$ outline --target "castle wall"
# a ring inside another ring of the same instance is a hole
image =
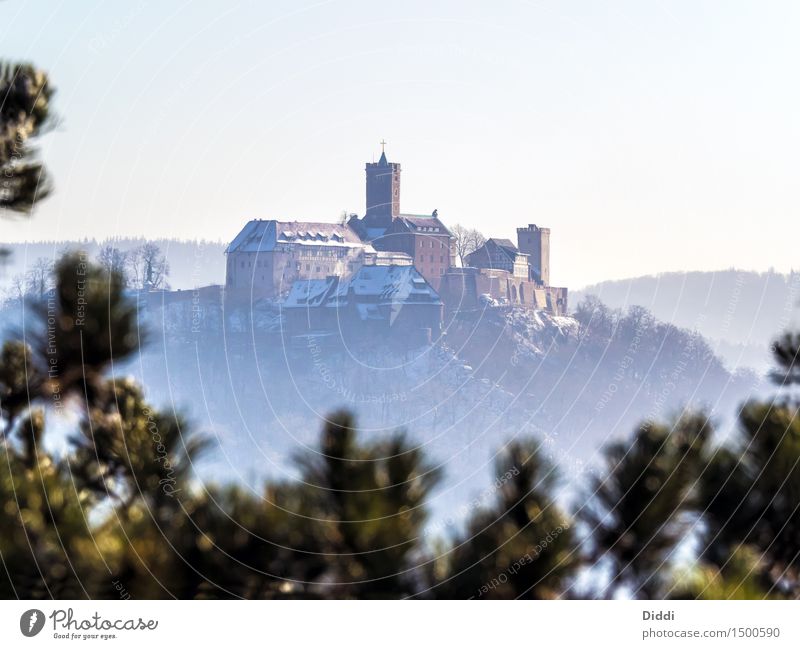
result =
[[[351,298],[346,305],[337,308],[325,304],[306,307],[295,307],[282,309],[287,331],[292,335],[303,334],[316,331],[321,332],[332,332],[346,340],[358,340],[367,335],[407,334],[413,337],[429,338],[439,333],[443,316],[443,308],[441,304],[432,303],[416,304],[399,302],[395,305],[377,305],[378,318],[362,319],[358,308],[370,305],[370,301],[356,301]]]
[[[260,252],[233,252],[228,254],[226,280],[226,288],[230,294],[256,299],[276,297],[288,291],[294,281],[301,279],[323,279],[333,274],[346,279],[356,272],[364,262],[363,249],[326,246],[313,246],[288,244],[274,251]]]
[[[479,299],[483,295],[488,295],[493,299],[503,304],[523,306],[550,312],[554,315],[566,315],[568,306],[567,299],[567,289],[562,287],[543,287],[538,282],[517,277],[506,271],[494,269],[460,268],[451,270],[443,277],[439,293],[448,311],[484,308]]]
[[[452,268],[442,278],[438,292],[448,310],[471,310],[478,307],[478,293],[476,285],[478,269],[474,268]]]

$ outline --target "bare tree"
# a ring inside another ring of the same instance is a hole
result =
[[[480,232],[476,229],[471,229],[468,239],[468,247],[471,253],[472,252],[482,247],[486,242],[486,237]]]
[[[98,264],[109,274],[116,272],[123,278],[123,282],[127,284],[127,277],[128,255],[114,246],[107,244],[99,252],[97,258]]]
[[[11,278],[9,287],[7,290],[7,295],[9,299],[21,301],[24,297],[26,292],[26,277],[22,274],[16,274]]]
[[[40,298],[44,298],[45,293],[51,289],[53,285],[53,280],[54,262],[51,258],[40,257],[34,263],[28,271],[26,278],[28,291],[27,292],[37,296]]]
[[[477,229],[469,229],[459,224],[457,224],[450,229],[454,239],[454,250],[462,267],[465,265],[465,260],[466,256],[478,249],[485,243],[485,238]]]
[[[170,288],[166,280],[169,274],[169,265],[159,247],[153,243],[146,243],[127,254],[127,265],[130,283],[137,288],[150,290]]]

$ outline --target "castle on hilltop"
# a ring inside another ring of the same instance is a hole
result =
[[[492,238],[466,256],[463,267],[456,264],[454,237],[435,210],[428,214],[409,214],[400,212],[401,164],[388,160],[383,150],[378,162],[366,163],[366,211],[363,217],[354,214],[338,223],[258,220],[248,222],[226,250],[226,294],[232,298],[281,300],[289,308],[326,308],[340,303],[343,295],[357,295],[363,307],[353,313],[398,323],[407,321],[387,315],[400,296],[425,295],[425,300],[416,299],[414,306],[430,310],[421,318],[428,324],[433,321],[430,314],[437,310],[440,324],[442,310],[467,311],[494,306],[521,305],[563,316],[567,310],[567,288],[550,287],[550,230],[533,224],[517,229],[517,243],[504,239]],[[415,291],[393,291],[387,288],[394,278],[400,278]],[[366,282],[367,272],[363,268],[378,267],[371,275],[382,280]],[[383,292],[381,296],[368,296],[370,286]],[[317,299],[308,301],[309,291],[316,292]],[[358,281],[359,290],[354,292],[349,285]],[[401,273],[392,268],[407,268]]]

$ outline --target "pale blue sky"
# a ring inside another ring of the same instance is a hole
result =
[[[671,270],[741,268],[787,270],[798,265],[800,174],[800,2],[463,2],[306,2],[70,2],[8,0],[0,3],[0,57],[31,60],[48,70],[59,90],[55,107],[64,122],[41,146],[58,189],[29,223],[0,221],[0,241],[128,235],[232,238],[248,218],[335,220],[343,210],[364,213],[363,163],[379,153],[378,140],[386,138],[389,159],[403,163],[402,210],[426,214],[436,208],[447,223],[461,222],[495,236],[513,237],[516,226],[531,222],[553,228],[553,283],[575,287],[598,280]]]

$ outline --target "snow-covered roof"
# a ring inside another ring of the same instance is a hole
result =
[[[349,225],[318,222],[285,222],[274,220],[253,220],[248,222],[227,248],[226,252],[272,252],[278,244],[292,244],[304,246],[314,246],[359,248],[372,249],[369,245],[362,242],[357,233]]]
[[[336,276],[325,279],[299,280],[294,282],[287,297],[282,304],[282,308],[291,308],[316,306],[337,307],[345,306],[351,298],[356,304],[386,305],[407,304],[429,304],[442,305],[439,295],[413,266],[362,266],[349,282],[340,282]]]
[[[350,291],[355,297],[370,298],[380,303],[390,303],[398,301],[408,302],[440,302],[439,296],[433,288],[424,278],[414,266],[404,266],[388,265],[386,266],[362,266],[350,281]]]
[[[282,304],[283,308],[318,306],[322,305],[332,288],[336,288],[338,284],[338,278],[334,277],[329,277],[325,279],[311,279],[294,281],[289,292]]]
[[[337,282],[336,286],[332,288],[327,297],[326,302],[326,307],[343,307],[347,305],[347,298],[349,290],[349,282]]]

